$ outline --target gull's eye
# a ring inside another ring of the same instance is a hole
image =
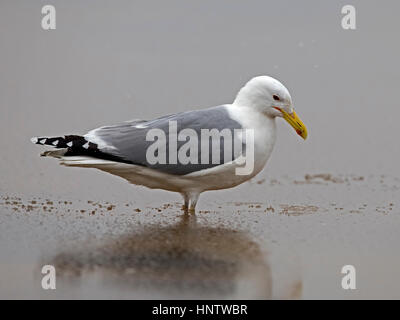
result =
[[[275,95],[273,95],[273,99],[277,101],[281,101],[280,100],[279,96]]]

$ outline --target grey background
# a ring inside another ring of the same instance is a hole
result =
[[[277,143],[273,155],[261,177],[302,177],[307,173],[325,172],[348,175],[378,175],[399,176],[398,120],[400,115],[398,95],[400,76],[398,60],[400,47],[398,39],[400,6],[398,1],[187,1],[15,1],[1,0],[0,5],[0,192],[4,195],[81,199],[128,200],[139,204],[181,201],[177,195],[133,187],[118,179],[93,170],[61,168],[56,161],[38,158],[40,148],[29,143],[30,136],[82,133],[95,127],[135,118],[148,119],[171,113],[232,102],[238,90],[253,76],[265,74],[278,78],[286,85],[291,93],[297,112],[308,128],[310,138],[304,143],[285,122],[280,121]],[[200,208],[208,208],[212,202],[227,199],[242,201],[254,201],[255,195],[262,196],[258,201],[309,201],[310,197],[318,197],[318,190],[303,190],[284,188],[277,195],[265,188],[258,193],[249,193],[247,185],[221,193],[205,194],[200,201]],[[353,194],[335,188],[327,192],[325,200],[346,201],[359,197],[361,203],[378,196],[369,180],[372,198],[356,186]],[[54,4],[57,11],[57,30],[44,32],[41,27],[41,7],[46,4]],[[352,3],[357,9],[357,29],[348,31],[341,28],[341,7]],[[397,189],[384,198],[385,203],[397,198]],[[12,251],[13,245],[5,241],[4,247]],[[13,227],[18,228],[26,222],[20,221]],[[349,247],[348,252],[357,252],[356,247]],[[383,228],[379,234],[385,239]],[[316,292],[327,292],[317,287]],[[399,240],[394,236],[393,246]]]
[[[39,150],[28,143],[31,136],[84,132],[97,126],[134,118],[150,118],[169,113],[229,103],[243,84],[254,75],[268,74],[281,80],[290,90],[298,113],[309,128],[309,140],[303,144],[283,122],[279,129],[278,142],[268,168],[272,172],[292,173],[318,170],[322,171],[398,173],[397,122],[400,113],[396,93],[399,83],[398,4],[394,1],[354,1],[357,11],[357,31],[346,31],[341,28],[341,7],[347,1],[279,1],[205,1],[197,2],[177,1],[115,1],[97,1],[95,5],[89,1],[53,1],[57,11],[57,30],[45,31],[41,29],[41,8],[47,1],[3,1],[0,5],[0,32],[1,54],[0,74],[1,136],[0,142],[3,182],[10,190],[28,192],[47,191],[48,183],[37,184],[41,172],[53,177],[55,187],[62,192],[69,192],[80,173],[58,168],[56,163],[48,161],[45,169],[42,160],[34,156]],[[89,187],[91,182],[83,180],[79,181]],[[96,174],[97,182],[104,181]]]

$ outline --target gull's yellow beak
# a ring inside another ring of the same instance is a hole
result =
[[[300,135],[304,140],[306,139],[308,135],[306,126],[304,124],[293,110],[293,114],[289,114],[282,109],[277,107],[274,108],[278,110],[283,114],[283,118],[294,128],[298,135]]]

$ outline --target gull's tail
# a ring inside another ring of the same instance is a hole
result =
[[[69,165],[69,161],[72,161],[70,165],[77,165],[76,159],[82,160],[83,159],[86,164],[88,158],[90,158],[92,163],[94,162],[92,161],[104,163],[104,160],[131,163],[115,155],[105,153],[98,149],[98,145],[87,140],[85,137],[77,135],[67,135],[63,137],[35,137],[31,138],[31,142],[38,145],[46,145],[56,148],[57,150],[46,151],[40,154],[41,156],[58,158],[64,161],[62,164]],[[96,161],[94,159],[100,160]]]
[[[76,135],[68,135],[63,137],[35,137],[31,138],[31,142],[35,144],[42,145],[48,145],[54,147],[58,149],[65,148],[71,148],[77,149],[82,148],[87,149],[95,147],[96,145],[86,140],[84,137]]]
[[[78,155],[87,154],[88,152],[97,150],[97,145],[87,141],[84,137],[76,135],[69,135],[62,137],[35,137],[31,138],[31,142],[35,144],[42,145],[48,145],[61,150],[49,151],[43,152],[40,156],[49,156],[57,158],[60,158],[67,155]]]

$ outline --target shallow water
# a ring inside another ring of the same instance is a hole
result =
[[[398,298],[400,260],[397,253],[399,214],[400,202],[395,197],[400,187],[399,180],[387,177],[370,177],[336,176],[328,181],[296,178],[281,178],[268,185],[268,193],[271,199],[279,199],[281,194],[290,191],[291,201],[255,201],[261,199],[267,183],[258,181],[239,187],[249,192],[254,199],[244,202],[224,202],[217,194],[206,196],[196,216],[182,215],[179,203],[170,203],[138,201],[128,203],[87,201],[65,199],[51,200],[38,197],[33,199],[3,196],[0,203],[2,217],[0,226],[2,263],[1,268],[2,280],[0,293],[2,297],[83,298],[270,298]],[[51,293],[40,289],[41,267],[49,264],[55,266],[57,271],[57,290]],[[341,289],[341,266],[352,263],[356,268],[358,289],[350,292]],[[226,191],[227,197],[236,191]]]
[[[228,1],[205,1],[195,4],[178,1],[157,4],[120,1],[115,5],[99,0],[94,8],[87,0],[72,4],[53,0],[57,10],[57,30],[46,32],[40,28],[40,1],[18,2],[8,0],[0,3],[0,109],[0,298],[317,298],[400,298],[400,257],[398,253],[400,205],[399,200],[400,177],[397,122],[400,115],[396,94],[400,78],[398,68],[399,44],[391,39],[397,39],[399,3],[394,2],[377,7],[374,1],[355,1],[358,25],[354,32],[341,29],[341,3],[312,1],[297,4],[290,0],[272,4],[262,1],[251,4]],[[230,102],[245,81],[258,74],[268,74],[278,78],[289,88],[298,114],[308,127],[309,139],[303,143],[284,122],[278,122],[278,140],[267,168],[250,182],[230,190],[206,193],[201,196],[196,217],[182,217],[179,195],[132,186],[120,179],[95,170],[61,168],[55,160],[37,157],[43,149],[29,143],[30,136],[85,132],[95,127],[134,118],[148,119],[165,114]],[[57,271],[57,290],[44,291],[41,287],[41,266],[53,264]],[[340,269],[349,263],[357,269],[357,290],[342,290]]]

